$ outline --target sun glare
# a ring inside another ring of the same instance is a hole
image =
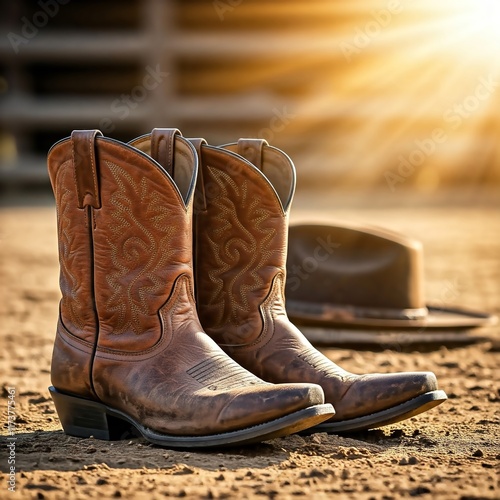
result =
[[[436,2],[435,9],[441,11],[443,15],[449,16],[457,41],[463,43],[457,43],[456,47],[464,49],[465,53],[472,56],[477,61],[487,59],[492,62],[491,58],[496,58],[497,64],[500,59],[500,2],[497,0],[447,0],[447,1]]]
[[[336,21],[332,44],[340,49],[340,54],[324,86],[325,92],[308,103],[313,110],[332,110],[332,118],[325,118],[325,137],[330,137],[332,165],[335,170],[352,179],[375,184],[385,177],[390,188],[404,184],[430,191],[459,180],[478,183],[500,178],[500,153],[497,146],[500,133],[500,119],[497,112],[500,98],[500,0],[375,0],[365,3],[362,11],[353,4],[339,4],[339,9],[351,9],[351,16],[344,15],[343,22]]]

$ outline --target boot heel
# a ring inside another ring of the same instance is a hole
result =
[[[134,433],[134,427],[129,423],[106,412],[106,408],[100,403],[72,396],[59,392],[53,387],[49,387],[49,391],[54,402],[59,419],[66,434],[77,437],[88,438],[92,436],[97,439],[106,440],[118,440],[136,437],[137,433]]]

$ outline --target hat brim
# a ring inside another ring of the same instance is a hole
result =
[[[497,316],[481,312],[460,308],[427,306],[428,314],[421,318],[377,318],[359,317],[350,313],[347,307],[344,311],[338,308],[333,309],[325,305],[308,303],[310,304],[299,303],[295,301],[287,301],[286,306],[287,313],[292,322],[302,325],[340,327],[353,327],[371,329],[466,329],[496,325],[498,320]]]

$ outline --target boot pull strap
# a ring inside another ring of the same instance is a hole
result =
[[[238,140],[238,154],[246,159],[254,165],[260,170],[262,170],[263,162],[263,150],[264,146],[268,146],[267,141],[263,139],[249,138],[242,138]]]
[[[176,135],[182,136],[181,132],[177,129],[173,128],[172,129],[166,128],[154,128],[151,133],[151,157],[159,163],[168,173],[174,180],[174,159],[175,137]]]
[[[95,136],[103,136],[99,130],[74,130],[71,135],[72,149],[76,185],[78,201],[78,207],[83,208],[88,205],[97,208],[101,207],[96,159]]]
[[[206,140],[202,138],[190,138],[188,139],[195,148],[197,153],[198,159],[198,173],[195,192],[194,207],[193,207],[195,212],[206,211],[207,209],[205,189],[205,185],[203,179],[202,154],[202,146],[208,144]]]

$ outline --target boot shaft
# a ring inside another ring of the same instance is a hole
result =
[[[264,329],[268,314],[261,309],[264,305],[284,311],[283,292],[286,262],[288,214],[295,187],[295,171],[291,160],[283,153],[259,140],[240,140],[240,142],[219,148],[201,146],[200,170],[194,219],[195,243],[194,254],[196,293],[198,313],[206,331],[220,345],[230,346],[247,345],[257,340]],[[238,153],[245,155],[251,162]]]
[[[168,153],[175,167],[174,179],[154,160],[135,148],[92,132],[76,131],[70,137],[55,144],[49,152],[48,167],[57,207],[62,299],[60,309],[60,319],[66,330],[82,341],[95,345],[98,341],[100,348],[131,352],[142,351],[155,345],[161,334],[161,323],[158,311],[167,301],[178,278],[184,274],[192,281],[191,232],[191,209],[196,173],[196,153],[193,147],[181,137],[175,138],[175,148],[170,148]]]

